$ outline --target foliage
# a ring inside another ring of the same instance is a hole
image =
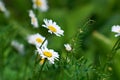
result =
[[[33,11],[38,14],[36,15],[38,19],[40,28],[36,29],[30,24],[29,11],[32,7],[32,0],[3,0],[7,9],[9,10],[10,14],[9,18],[5,16],[4,13],[0,12],[0,80],[39,80],[38,78],[40,77],[40,80],[95,80],[120,80],[120,66],[119,62],[120,58],[120,38],[115,38],[113,33],[111,31],[111,27],[114,25],[119,25],[120,23],[120,11],[119,0],[63,0],[48,0],[48,4],[49,8],[47,12],[43,12],[35,10]],[[43,65],[39,64],[39,60],[38,55],[34,53],[36,52],[36,48],[32,45],[30,45],[27,41],[27,37],[29,34],[33,34],[34,33],[39,33],[42,35],[47,37],[47,38],[50,42],[48,46],[48,47],[58,51],[60,56],[59,61],[55,61],[55,64],[49,64],[49,62],[46,62],[43,67],[41,72],[40,70],[42,66]],[[64,36],[60,37],[57,37],[48,33],[47,29],[46,29],[41,26],[43,23],[43,19],[45,18],[52,19],[58,23],[64,31]],[[24,54],[21,54],[14,48],[11,45],[12,40],[16,40],[21,43],[24,44],[24,48],[25,50]],[[70,52],[65,51],[64,46],[65,43],[70,43],[72,47],[72,51]]]

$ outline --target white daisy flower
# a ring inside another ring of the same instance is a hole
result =
[[[57,35],[58,36],[59,36],[63,35],[64,31],[62,30],[61,29],[56,23],[57,22],[54,22],[51,20],[44,19],[44,21],[45,25],[41,25],[44,27],[49,29],[48,32],[50,32],[52,34],[53,33]]]
[[[0,2],[0,10],[2,13],[3,11],[7,18],[9,16],[9,12],[8,11],[5,7],[4,3],[1,1]]]
[[[38,21],[35,15],[31,9],[29,12],[29,15],[31,19],[31,24],[36,28],[38,28]]]
[[[24,53],[24,45],[15,40],[14,39],[11,43],[11,44],[19,53],[23,55]]]
[[[40,47],[43,42],[45,39],[45,37],[44,37],[38,33],[37,34],[29,35],[28,38],[27,38],[29,43],[35,45],[36,47]]]
[[[45,0],[33,0],[33,7],[34,9],[38,8],[39,10],[44,12],[48,10],[48,8],[47,1]]]
[[[113,27],[112,25],[112,30],[110,31],[117,33],[115,36],[116,37],[120,36],[120,26],[118,25],[114,25]]]
[[[67,51],[71,51],[72,49],[70,44],[64,44],[65,47]]]
[[[44,45],[43,43],[43,45],[40,50],[37,46],[37,50],[40,55],[42,59],[46,59],[44,58],[48,59],[51,64],[54,64],[55,59],[56,60],[58,60],[59,56],[58,53],[51,49],[48,49],[47,46],[47,42],[46,40]]]

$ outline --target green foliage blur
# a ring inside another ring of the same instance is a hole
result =
[[[39,26],[40,26],[38,29],[33,28],[33,27],[30,22],[29,14],[29,10],[33,9],[33,5],[32,0],[1,0],[4,2],[5,6],[10,13],[10,16],[8,17],[5,16],[4,13],[0,12],[0,80],[38,80],[35,78],[37,75],[34,76],[34,79],[32,78],[34,70],[35,54],[35,52],[36,48],[32,45],[30,45],[27,41],[27,36],[28,34],[39,33],[47,37],[50,43],[49,43],[48,47],[55,50],[55,51],[59,52],[60,57],[60,61],[56,61],[54,65],[49,65],[49,63],[46,64],[41,74],[41,80],[120,80],[120,63],[119,65],[120,57],[120,51],[118,50],[116,54],[112,60],[110,60],[115,62],[113,64],[108,66],[106,70],[103,70],[103,68],[107,59],[107,57],[111,52],[112,48],[117,40],[118,38],[114,37],[114,33],[111,32],[111,27],[114,25],[120,25],[120,0],[48,0],[48,4],[49,8],[47,12],[41,12],[41,10],[37,16],[39,22]],[[46,29],[42,27],[43,21],[44,18],[51,19],[57,23],[64,31],[64,36],[60,37],[56,37],[55,35],[51,35]],[[12,40],[16,40],[25,45],[25,52],[24,54],[20,54],[16,49],[11,46],[11,42]],[[72,46],[74,52],[68,53],[68,55],[65,49],[64,44],[69,42]],[[69,56],[70,61],[71,62],[66,62],[65,56]],[[37,64],[36,72],[40,68],[41,64]]]

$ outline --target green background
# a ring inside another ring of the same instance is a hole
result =
[[[77,79],[75,75],[86,77],[86,75],[84,75],[84,70],[82,75],[82,71],[84,67],[87,67],[87,64],[91,63],[98,67],[97,68],[96,71],[90,71],[90,80],[120,80],[120,63],[119,65],[120,57],[120,51],[117,51],[117,52],[113,60],[114,64],[109,66],[113,70],[108,72],[112,74],[108,78],[104,79],[104,74],[107,74],[104,72],[102,72],[101,67],[102,69],[104,63],[106,60],[106,56],[111,52],[112,48],[117,40],[118,39],[114,37],[114,33],[111,32],[111,27],[114,25],[119,25],[120,23],[120,0],[48,0],[48,4],[49,8],[48,11],[44,12],[40,12],[36,15],[39,21],[39,28],[37,29],[33,28],[33,27],[30,22],[29,14],[29,10],[33,9],[32,6],[32,0],[2,0],[5,4],[5,6],[10,13],[10,17],[5,17],[4,13],[0,12],[0,80],[29,80],[33,74],[32,73],[35,58],[34,54],[36,49],[34,46],[29,44],[26,39],[28,34],[39,33],[48,38],[49,42],[49,43],[48,47],[55,50],[59,52],[60,56],[63,57],[63,63],[66,55],[66,52],[64,48],[64,44],[67,43],[71,43],[73,48],[75,51],[74,53],[70,53],[70,57],[74,55],[74,58],[71,59],[75,61],[74,63],[73,61],[74,64],[67,64],[61,65],[59,62],[54,65],[48,65],[48,67],[44,69],[42,76],[42,80],[69,80],[67,79],[74,80],[87,80],[89,79],[79,77]],[[64,31],[64,36],[60,37],[56,37],[55,35],[48,33],[46,29],[41,26],[43,24],[43,20],[44,18],[51,19],[56,22]],[[23,43],[25,47],[25,54],[23,55],[19,54],[11,45],[11,40],[18,40],[18,42]],[[76,63],[80,64],[82,63],[78,61],[82,56],[86,56],[85,57],[88,61],[81,67],[76,68],[77,64],[75,64]],[[81,37],[80,33],[79,35],[81,29],[85,34]],[[86,27],[85,31],[82,27]],[[101,76],[101,78],[97,77]],[[97,72],[98,69],[98,74]]]

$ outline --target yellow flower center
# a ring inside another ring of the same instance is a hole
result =
[[[32,18],[32,21],[33,23],[37,21],[36,20],[33,16]]]
[[[36,40],[38,43],[42,43],[44,41],[40,38],[36,38]]]
[[[52,31],[52,32],[56,32],[57,31],[55,27],[53,26],[48,26],[48,29]]]
[[[120,30],[117,31],[120,32]]]
[[[49,51],[44,51],[43,54],[48,57],[50,57],[48,58],[52,57],[52,53],[48,52]]]
[[[38,7],[40,7],[42,4],[41,0],[36,0],[35,2]]]

